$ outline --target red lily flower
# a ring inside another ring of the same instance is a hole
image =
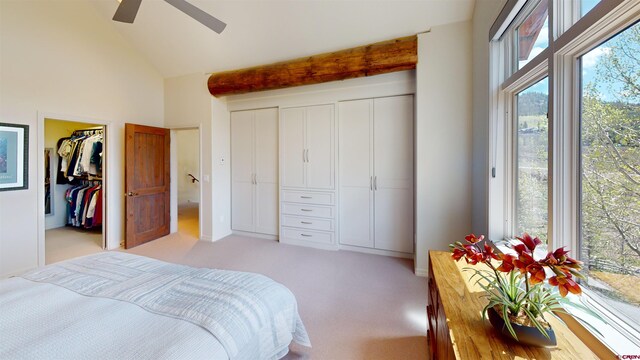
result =
[[[499,271],[508,273],[509,272],[515,268],[515,266],[513,262],[516,258],[514,256],[507,254],[502,254],[502,264],[496,269]]]
[[[452,251],[452,258],[457,261],[459,261],[466,253],[467,252],[459,248],[454,248]]]
[[[518,244],[511,247],[519,254],[519,255],[525,253],[529,252],[528,248],[523,244]]]
[[[526,267],[526,269],[530,275],[529,279],[532,285],[535,284],[540,283],[544,281],[546,277],[546,274],[542,265],[538,263],[534,263]]]
[[[525,252],[524,252],[519,255],[518,259],[514,260],[514,264],[517,269],[523,274],[527,271],[527,267],[532,264],[536,263],[532,256]]]
[[[532,253],[536,247],[536,246],[541,244],[542,242],[538,237],[532,238],[528,233],[524,233],[521,237],[517,237],[517,239],[521,241]]]
[[[557,286],[562,297],[564,297],[570,292],[577,295],[581,293],[581,289],[579,285],[573,280],[570,275],[568,276],[555,276],[549,279],[549,284],[553,286]]]
[[[486,243],[485,242],[484,247],[486,259],[492,258],[496,260],[500,260],[500,257],[496,254],[494,253],[494,249]]]
[[[479,236],[481,237],[476,237],[476,235],[472,233],[466,236],[465,235],[465,240],[473,244],[474,244],[484,239],[484,235]]]

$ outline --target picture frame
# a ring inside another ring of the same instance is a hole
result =
[[[0,123],[0,191],[23,190],[28,188],[28,157],[29,135],[29,126],[18,124]]]

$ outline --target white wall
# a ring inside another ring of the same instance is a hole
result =
[[[0,277],[23,271],[37,266],[43,255],[38,248],[38,228],[44,226],[44,215],[39,216],[44,205],[38,203],[39,177],[43,175],[37,164],[43,159],[38,152],[38,134],[44,131],[38,128],[39,113],[65,114],[75,118],[98,119],[109,125],[108,165],[114,178],[108,190],[107,218],[110,223],[107,242],[110,248],[117,247],[123,237],[124,213],[123,142],[125,122],[163,126],[163,81],[159,73],[122,39],[110,23],[111,19],[98,16],[91,5],[82,1],[4,1],[0,2],[0,119],[5,122],[29,125],[29,190],[0,192]]]
[[[489,205],[488,198],[488,181],[490,174],[489,125],[489,77],[490,73],[489,60],[489,30],[507,0],[476,0],[472,22],[473,26],[473,135],[473,165],[472,172],[473,176],[472,189],[472,231],[477,234],[488,234],[488,209]]]
[[[472,116],[472,65],[471,22],[461,22],[432,28],[430,32],[418,35],[418,54],[416,102],[416,254],[415,270],[418,275],[426,275],[428,268],[428,250],[448,250],[448,244],[461,239],[471,230],[471,216]]]
[[[194,182],[188,174],[191,174],[198,179],[201,178],[199,168],[200,158],[199,129],[184,129],[175,132],[176,140],[175,138],[177,158],[177,182],[178,204],[193,203],[198,203],[200,194],[200,182]]]
[[[70,186],[69,184],[56,184],[59,156],[57,153],[57,143],[60,138],[69,137],[75,129],[86,129],[95,127],[95,124],[82,123],[78,122],[73,122],[51,119],[45,119],[44,147],[53,149],[50,166],[52,167],[51,190],[51,200],[53,213],[49,216],[45,216],[45,228],[46,230],[65,226],[67,219],[67,211],[65,195],[66,191]]]
[[[201,180],[200,186],[202,199],[200,206],[200,239],[209,241],[219,239],[213,237],[213,196],[212,171],[213,155],[212,151],[213,139],[211,95],[207,89],[207,76],[203,74],[195,74],[165,79],[164,84],[165,127],[171,128],[200,127],[201,166],[200,170]],[[172,220],[177,218],[177,198],[172,198]],[[177,227],[172,227],[172,231],[177,231]]]

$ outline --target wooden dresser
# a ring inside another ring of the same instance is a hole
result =
[[[449,252],[429,252],[428,302],[427,308],[429,349],[430,358],[439,360],[450,359],[568,359],[598,359],[587,346],[562,323],[554,318],[547,316],[556,334],[558,345],[553,348],[539,348],[526,346],[504,339],[490,324],[488,320],[482,321],[481,312],[486,302],[481,288],[469,281],[472,271],[461,272],[462,268],[469,266],[462,260],[458,262],[453,261]]]

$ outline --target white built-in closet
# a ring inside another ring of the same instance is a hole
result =
[[[339,183],[340,243],[342,245],[406,253],[413,253],[414,213],[414,202],[413,119],[413,95],[379,98],[339,102]]]
[[[335,249],[336,243],[336,228],[335,159],[335,106],[331,104],[300,107],[282,108],[280,114],[281,202],[281,222],[280,241],[288,243]]]
[[[232,229],[236,231],[250,232],[268,235],[278,235],[278,108],[273,108],[231,112],[231,119],[232,221]]]

